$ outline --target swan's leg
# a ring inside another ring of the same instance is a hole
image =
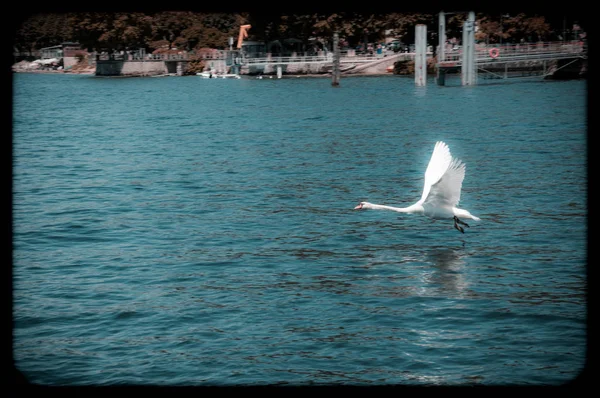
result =
[[[466,225],[464,226],[469,227],[469,225],[463,221],[459,219],[457,218],[459,217],[454,216],[455,222],[460,223],[458,224]]]
[[[459,226],[457,222],[458,220],[458,219],[455,215],[454,220],[454,227],[462,233],[464,234],[464,229],[460,226]]]

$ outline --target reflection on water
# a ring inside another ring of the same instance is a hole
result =
[[[368,276],[373,284],[377,286],[378,294],[409,297],[414,296],[431,297],[436,296],[460,298],[466,297],[469,293],[468,273],[467,262],[471,254],[464,246],[449,247],[441,246],[425,247],[418,245],[402,243],[388,248],[378,247],[370,248],[369,260],[365,268],[370,270]],[[372,280],[375,275],[388,278],[393,284],[386,283],[382,284],[380,280]]]
[[[426,253],[426,261],[433,265],[433,272],[429,274],[428,283],[439,286],[438,288],[439,292],[451,296],[455,295],[461,297],[465,295],[468,284],[465,278],[464,271],[466,253],[464,247],[455,248],[451,247],[437,247],[430,250]]]

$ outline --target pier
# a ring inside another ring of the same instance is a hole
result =
[[[475,45],[475,53],[473,64],[477,72],[482,73],[491,78],[506,79],[512,77],[516,71],[527,71],[530,75],[533,69],[538,71],[535,76],[547,76],[581,59],[587,59],[587,54],[581,42],[549,42],[495,45]],[[456,51],[446,51],[436,64],[438,84],[445,85],[445,75],[449,72],[463,71],[465,65],[463,49]],[[569,62],[556,62],[565,60]]]
[[[311,55],[271,56],[262,57],[242,58],[239,66],[250,74],[255,73],[271,73],[275,70],[282,70],[288,73],[313,73],[320,74],[333,72],[335,58],[333,53]],[[364,74],[375,73],[373,74],[386,73],[386,68],[393,66],[398,61],[415,60],[415,52],[405,53],[389,53],[385,55],[379,54],[369,55],[361,54],[357,54],[352,50],[339,50],[339,70],[341,75]],[[427,52],[425,57],[429,58],[433,57],[433,52]]]
[[[304,55],[276,56],[267,55],[266,57],[248,58],[244,57],[239,61],[242,66],[263,66],[291,65],[306,64],[333,65],[334,59],[333,52],[321,55],[314,55],[308,56]],[[386,56],[380,55],[358,55],[352,50],[340,51],[339,63],[342,70],[346,67],[353,65],[357,67],[370,65],[372,66],[377,63],[387,62],[392,64],[397,61],[402,60],[413,60],[416,53],[394,53]],[[428,57],[432,57],[432,53],[428,53]]]
[[[203,60],[210,69],[225,73],[229,69],[234,69],[239,73],[242,69],[247,73],[271,73],[276,72],[279,78],[284,71],[288,73],[327,73],[334,69],[334,53],[330,52],[313,55],[299,54],[292,54],[288,56],[278,56],[267,53],[262,57],[248,57],[238,50],[215,50],[214,52],[203,54],[197,54],[182,52],[178,54],[145,54],[139,51],[130,54],[126,53],[98,54],[94,56],[96,64],[96,74],[100,76],[172,74],[182,75],[186,69],[188,62],[195,60]],[[339,50],[339,69],[341,74],[346,74],[385,71],[386,67],[393,66],[395,62],[405,60],[414,60],[415,52],[408,53],[370,54],[358,54],[353,50]],[[427,52],[426,57],[431,58],[434,54]]]
[[[475,20],[474,13],[470,11],[468,19],[463,23],[463,41],[461,49],[453,50],[451,45],[446,44],[445,23],[445,13],[440,11],[439,20],[439,41],[436,66],[437,72],[437,82],[440,86],[445,84],[445,78],[447,73],[460,71],[463,85],[474,85],[477,81],[477,75],[480,71],[486,77],[502,79],[507,79],[513,76],[513,72],[524,71],[530,75],[535,71],[539,71],[535,76],[548,76],[582,59],[587,59],[587,50],[581,41],[542,42],[511,44],[476,44],[474,40],[474,28]]]

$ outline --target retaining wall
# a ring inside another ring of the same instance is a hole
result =
[[[98,60],[96,63],[96,76],[142,76],[157,75],[169,73],[166,63],[163,61],[134,61],[112,60]]]

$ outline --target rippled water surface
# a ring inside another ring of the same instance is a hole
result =
[[[388,76],[343,78],[339,88],[332,88],[329,79],[292,78],[224,80],[183,77],[110,79],[90,76],[14,74],[13,185],[14,359],[18,369],[33,383],[57,385],[153,384],[158,385],[348,384],[352,385],[561,384],[576,377],[585,364],[586,336],[587,194],[586,81],[523,81],[465,87],[415,87],[413,79]],[[352,210],[360,200],[404,207],[420,199],[424,171],[436,141],[442,139],[467,166],[460,206],[482,218],[460,235],[450,221],[434,221],[416,215]]]

